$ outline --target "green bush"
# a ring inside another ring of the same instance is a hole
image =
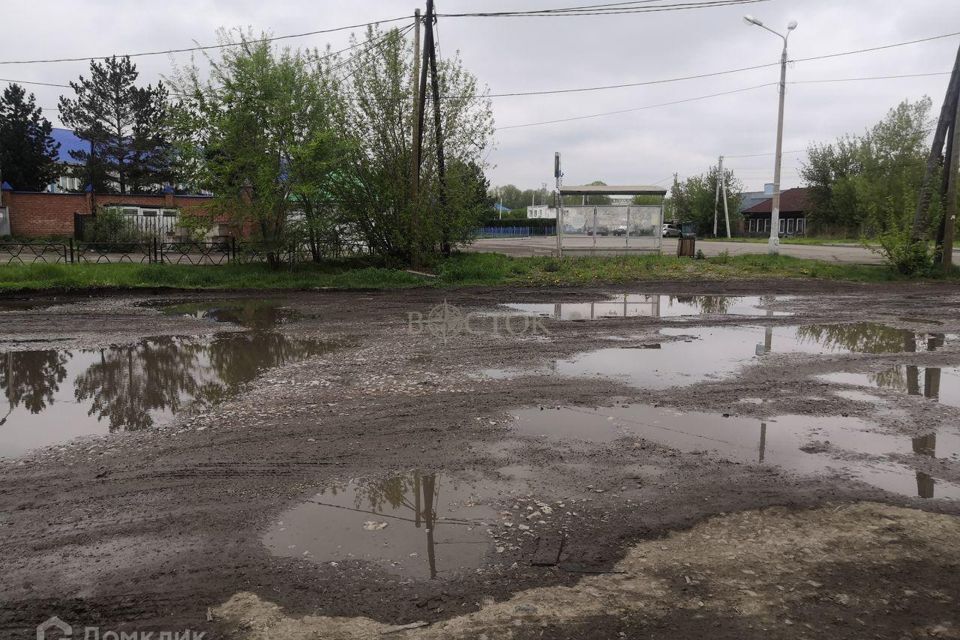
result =
[[[141,231],[121,211],[114,209],[100,209],[85,226],[83,239],[88,242],[107,244],[124,244],[141,242],[143,238]]]
[[[933,272],[934,262],[934,254],[927,242],[917,242],[912,239],[910,230],[906,228],[900,229],[895,228],[878,235],[879,248],[875,250],[883,255],[886,261],[900,274],[910,276],[924,276],[929,275]]]

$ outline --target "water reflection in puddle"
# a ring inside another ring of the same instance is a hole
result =
[[[931,336],[871,323],[762,327],[743,327],[663,328],[659,335],[677,339],[656,344],[648,341],[628,347],[607,348],[584,353],[571,359],[555,361],[548,367],[531,371],[499,370],[485,370],[480,373],[488,378],[501,379],[526,374],[554,374],[571,377],[599,376],[621,379],[634,386],[649,389],[663,389],[730,375],[757,358],[770,353],[825,355],[835,353],[893,353],[916,350],[916,345],[935,338],[942,345],[945,338],[942,334]]]
[[[283,308],[281,303],[276,301],[243,299],[239,300],[188,302],[173,304],[163,303],[159,309],[166,315],[180,316],[221,323],[232,323],[249,329],[260,330],[271,329],[299,317],[298,313],[292,310]]]
[[[827,382],[865,387],[873,387],[892,390],[914,396],[921,396],[938,403],[960,408],[960,369],[954,367],[948,368],[924,366],[909,364],[902,364],[875,373],[863,373],[841,372],[820,375],[816,377]],[[930,337],[916,349],[905,349],[905,351],[931,352],[944,345],[944,338],[942,334],[937,334]]]
[[[873,432],[871,424],[856,418],[789,416],[766,420],[736,417],[724,418],[716,414],[677,411],[642,405],[594,409],[571,407],[556,409],[525,409],[514,412],[514,428],[521,434],[550,441],[577,440],[598,443],[609,443],[624,437],[641,438],[683,451],[714,451],[726,458],[743,462],[772,464],[798,473],[815,474],[836,471],[886,490],[910,496],[960,498],[960,485],[941,481],[884,457],[893,454],[908,455],[912,454],[960,461],[960,437],[946,434],[931,434],[912,439]],[[864,461],[863,456],[881,457]]]
[[[479,567],[490,548],[491,539],[486,530],[497,514],[487,503],[516,492],[516,482],[510,491],[502,485],[486,481],[472,482],[430,473],[413,472],[377,481],[356,481],[324,490],[307,502],[297,506],[280,516],[264,536],[263,541],[275,556],[301,558],[320,563],[358,561],[373,562],[390,572],[413,578],[435,578]]]
[[[174,415],[190,407],[218,402],[265,369],[328,351],[331,346],[313,340],[293,339],[268,331],[220,335],[210,339],[164,337],[147,339],[133,345],[90,349],[29,351],[1,353],[0,359],[0,456],[12,457],[34,448],[61,443],[78,436],[151,428],[167,421]]]
[[[771,316],[790,316],[789,312],[768,310],[766,306],[779,301],[789,300],[793,297],[759,296],[740,297],[711,295],[681,296],[634,294],[624,294],[601,301],[585,303],[513,303],[500,305],[513,311],[566,321],[593,320],[622,317],[641,317],[664,318],[710,315]]]

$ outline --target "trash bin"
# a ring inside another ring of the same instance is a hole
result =
[[[690,236],[681,236],[678,240],[677,257],[695,257],[696,246],[695,248],[696,236],[692,235]]]

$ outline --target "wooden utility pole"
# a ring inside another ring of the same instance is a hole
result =
[[[420,28],[421,18],[420,9],[416,8],[414,16],[415,21],[414,32],[414,56],[413,79],[414,86],[412,87],[413,99],[412,133],[411,188],[411,195],[414,202],[417,200],[419,187],[420,161],[421,144],[420,125],[422,119],[420,106],[421,102],[420,79],[420,65],[421,45]]]
[[[943,240],[940,253],[943,268],[946,273],[952,269],[952,259],[955,227],[957,215],[958,179],[958,170],[960,170],[960,99],[955,99],[956,106],[951,130],[952,134],[948,146],[948,153],[945,166],[946,193],[943,226]]]
[[[437,169],[439,184],[439,199],[441,234],[441,253],[445,256],[449,256],[451,252],[450,235],[450,217],[447,208],[446,180],[441,101],[436,55],[435,31],[433,27],[435,19],[434,6],[433,0],[427,0],[427,7],[425,41],[425,52],[428,56],[430,70],[434,117],[437,160]]]
[[[935,132],[930,153],[927,159],[926,170],[921,187],[918,204],[913,224],[911,236],[914,242],[923,242],[927,240],[927,232],[931,194],[931,185],[936,168],[943,163],[943,151],[948,129],[956,117],[958,98],[960,94],[960,48],[958,48],[957,56]]]
[[[411,255],[414,267],[420,266],[419,192],[420,170],[420,155],[422,147],[421,127],[422,119],[422,97],[420,73],[420,61],[421,51],[420,28],[421,18],[420,9],[416,8],[414,16],[415,21],[414,30],[414,65],[412,78],[413,84],[412,90],[413,96],[411,158],[411,215],[410,234],[412,250]]]

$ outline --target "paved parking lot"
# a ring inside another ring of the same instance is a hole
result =
[[[823,260],[833,262],[864,264],[879,264],[883,261],[880,255],[863,247],[852,245],[811,245],[781,244],[781,254],[799,258]],[[551,255],[556,249],[556,237],[532,237],[528,238],[482,239],[473,243],[467,250],[482,252],[496,252],[516,256]],[[719,255],[724,250],[731,255],[762,254],[767,252],[767,245],[763,243],[712,241],[697,241],[697,247],[708,257]],[[618,252],[624,250],[626,243],[623,237],[599,237],[595,239],[598,254]],[[564,247],[580,252],[593,249],[594,238],[583,236],[565,236]],[[631,250],[655,250],[655,241],[651,238],[630,238]],[[664,238],[663,243],[663,254],[675,253],[676,238]]]

